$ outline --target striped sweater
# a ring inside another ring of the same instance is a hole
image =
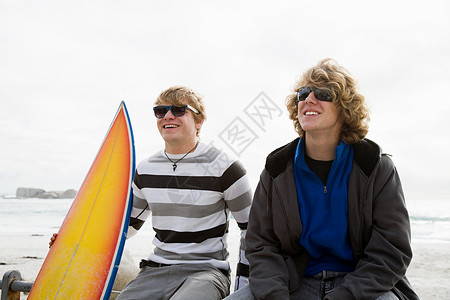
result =
[[[153,240],[154,252],[149,255],[148,259],[157,263],[170,264],[193,263],[208,263],[220,269],[229,270],[227,243],[228,227],[231,213],[241,229],[241,235],[239,259],[236,277],[236,289],[247,282],[248,272],[248,262],[244,254],[244,242],[252,196],[248,179],[245,170],[239,161],[232,159],[226,154],[213,147],[200,143],[194,152],[181,159],[184,155],[167,155],[175,162],[180,159],[175,170],[163,151],[157,153],[138,164],[133,184],[133,205],[128,236],[132,236],[143,224],[149,215],[152,215],[152,226],[156,234]]]

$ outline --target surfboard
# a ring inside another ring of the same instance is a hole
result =
[[[60,228],[57,239],[50,249],[38,274],[27,299],[108,299],[110,295],[123,251],[132,205],[132,199],[131,184],[133,179],[135,164],[134,140],[129,116],[124,102],[122,101],[110,126],[98,152]]]

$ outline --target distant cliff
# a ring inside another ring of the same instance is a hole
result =
[[[37,198],[46,199],[69,198],[75,198],[77,191],[73,189],[69,189],[64,191],[46,191],[42,189],[38,188],[19,187],[16,191],[16,197],[19,198]]]

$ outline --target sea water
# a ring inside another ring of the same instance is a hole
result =
[[[0,233],[2,236],[17,235],[35,235],[39,236],[44,235],[50,238],[53,233],[57,233],[65,217],[71,206],[73,199],[48,199],[26,198],[0,198]],[[146,226],[142,228],[150,235],[151,227]]]
[[[5,235],[30,234],[39,235],[51,235],[52,232],[57,232],[73,200],[74,199],[36,199],[32,198],[22,199],[0,199],[0,234]]]
[[[450,199],[440,198],[442,199],[427,199],[411,201],[407,203],[408,211],[410,216],[412,236],[413,241],[415,240],[425,242],[427,241],[432,242],[450,242]]]

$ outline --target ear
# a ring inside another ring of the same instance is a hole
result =
[[[198,121],[197,121],[195,125],[196,129],[200,129],[202,126],[204,122],[204,119],[202,118]]]

